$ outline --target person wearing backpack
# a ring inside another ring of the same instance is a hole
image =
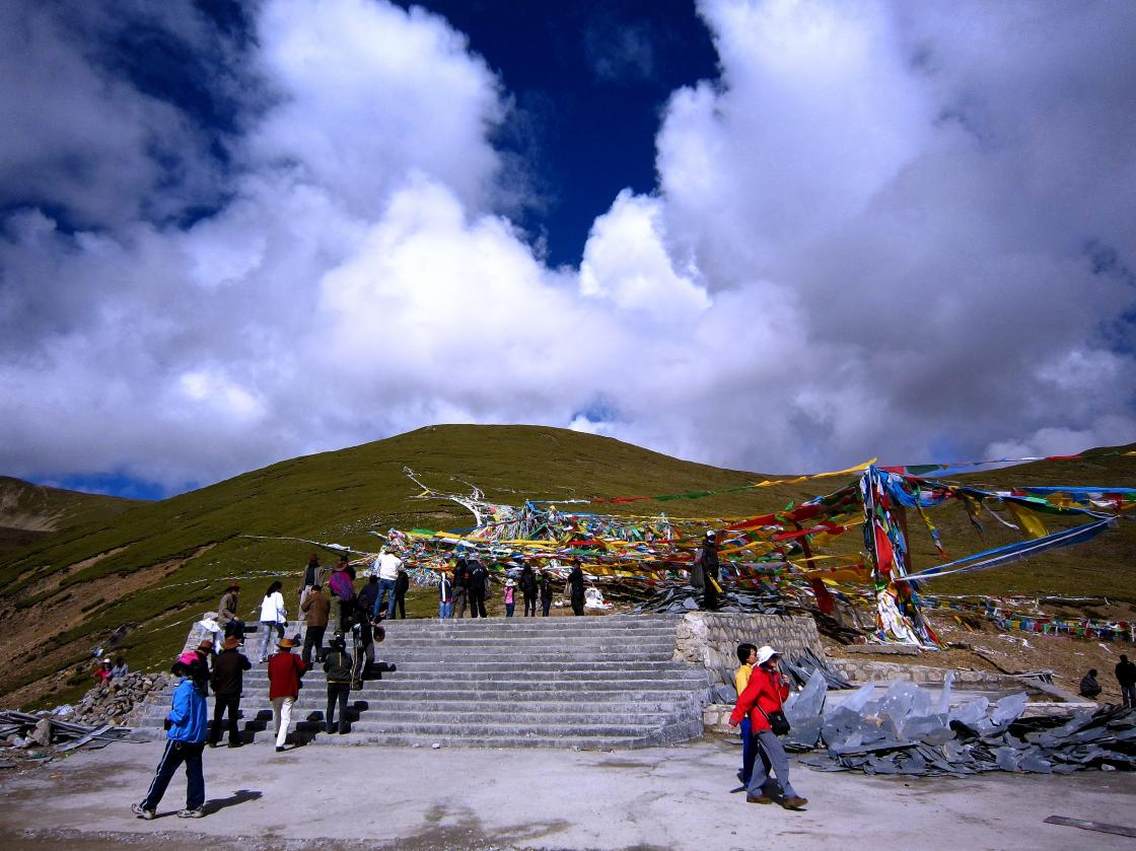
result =
[[[475,618],[480,617],[486,619],[487,615],[485,603],[487,578],[487,571],[478,557],[474,556],[468,560],[469,578],[468,594],[472,612],[471,617]]]
[[[346,652],[346,642],[342,636],[336,634],[331,643],[331,648],[325,657],[323,667],[327,681],[327,707],[325,715],[325,728],[327,733],[335,733],[335,709],[337,702],[339,707],[338,733],[344,735],[347,731],[347,720],[346,715],[347,703],[352,681],[354,661],[351,655]]]
[[[779,669],[779,653],[766,644],[757,650],[756,665],[753,669],[744,690],[739,696],[729,722],[731,727],[737,727],[744,716],[749,718],[751,733],[775,773],[783,794],[781,804],[785,809],[800,810],[809,802],[798,795],[790,783],[788,758],[778,736],[788,733],[788,725],[783,712],[783,703],[790,693]],[[773,797],[767,794],[766,789],[775,785],[765,767],[766,759],[754,762],[746,799],[748,803],[765,804],[773,802]]]

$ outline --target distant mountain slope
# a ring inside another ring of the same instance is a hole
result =
[[[515,503],[528,496],[556,499],[602,495],[655,494],[736,486],[764,477],[682,461],[608,438],[547,427],[511,426],[435,426],[352,448],[289,460],[160,502],[131,504],[109,523],[101,518],[56,533],[41,543],[0,559],[0,617],[10,626],[0,647],[0,692],[11,702],[27,702],[50,693],[53,699],[67,698],[87,683],[57,673],[87,658],[91,648],[123,623],[132,626],[123,646],[136,668],[164,661],[183,640],[188,622],[216,604],[228,577],[243,577],[242,608],[250,612],[273,575],[281,576],[293,615],[300,572],[312,547],[303,543],[249,538],[243,535],[292,536],[342,544],[372,552],[380,542],[368,532],[393,527],[455,528],[469,525],[471,518],[454,504],[410,500],[419,490],[401,471],[409,465],[431,486],[458,491],[475,482],[491,499]],[[1113,593],[1132,584],[1118,579],[1118,569],[1130,567],[1134,536],[1127,527],[1122,535],[1107,536],[1086,547],[948,586],[943,591],[984,587],[1036,589],[1041,575],[1047,591]],[[845,484],[836,478],[696,500],[638,503],[616,511],[706,518],[759,514]],[[1136,480],[1134,460],[1109,457],[1097,462],[1051,462],[978,477],[1014,480],[1018,471],[1036,481],[1117,484]],[[965,517],[953,518],[946,511],[934,516],[953,555],[980,549]],[[911,527],[917,559],[930,558],[926,535]],[[861,547],[857,529],[840,540],[842,550]]]
[[[83,493],[38,485],[15,478],[0,476],[0,558],[15,549],[34,543],[52,532],[69,526],[109,521],[133,505],[136,501],[101,495]]]

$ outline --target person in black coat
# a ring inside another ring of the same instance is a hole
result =
[[[524,600],[524,616],[536,616],[536,602],[538,589],[536,575],[531,565],[525,564],[522,570],[520,578],[520,585]]]
[[[468,595],[471,608],[471,617],[475,618],[479,617],[483,618],[487,617],[485,602],[487,578],[487,571],[478,558],[474,556],[467,561],[468,577]]]
[[[465,617],[466,608],[468,600],[468,594],[469,574],[467,562],[464,556],[459,556],[455,561],[453,584],[453,616],[460,619]]]
[[[208,739],[209,747],[215,747],[219,744],[222,733],[222,719],[227,714],[228,718],[227,729],[229,747],[240,747],[242,743],[238,726],[239,705],[243,687],[243,672],[251,669],[251,661],[239,651],[240,640],[235,635],[225,638],[222,649],[213,662],[212,683],[215,699],[212,727]]]
[[[405,597],[409,587],[409,576],[405,569],[400,567],[398,571],[394,586],[395,604],[395,617],[400,617],[406,620],[405,601]]]
[[[703,584],[703,608],[709,611],[717,610],[719,603],[718,595],[721,579],[721,573],[715,533],[711,530],[706,532],[704,542],[696,556],[696,567],[701,569]],[[698,572],[693,570],[692,575]]]
[[[540,587],[540,596],[542,608],[542,616],[546,617],[550,615],[550,610],[553,598],[553,586],[548,574],[542,572]]]
[[[585,582],[579,559],[575,559],[573,565],[572,569],[569,574],[567,582],[570,592],[570,599],[573,615],[580,616],[584,615]]]

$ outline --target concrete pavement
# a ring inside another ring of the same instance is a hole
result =
[[[740,750],[733,742],[714,737],[681,746],[617,752],[571,752],[525,749],[299,748],[277,755],[268,743],[204,753],[209,816],[199,820],[179,820],[172,814],[184,804],[184,772],[175,779],[153,822],[134,818],[128,808],[146,792],[162,743],[114,744],[101,751],[83,752],[20,776],[0,776],[0,841],[6,849],[60,847],[92,849],[129,845],[166,848],[317,848],[481,849],[485,848],[728,849],[774,845],[779,848],[1041,849],[1073,847],[1136,849],[1133,839],[1043,824],[1049,814],[1135,825],[1136,775],[1094,771],[1066,777],[997,774],[968,779],[902,779],[812,771],[795,764],[794,785],[811,800],[806,813],[746,804],[742,794],[730,794]]]

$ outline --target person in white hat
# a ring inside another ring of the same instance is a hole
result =
[[[781,804],[785,809],[800,810],[808,803],[806,799],[798,795],[790,783],[788,758],[774,728],[784,725],[781,735],[788,731],[782,708],[790,690],[779,670],[779,653],[766,644],[758,649],[754,668],[745,689],[739,697],[730,719],[730,726],[735,727],[748,715],[751,732],[776,775],[776,783],[772,780],[763,760],[755,760],[746,797],[747,803],[768,804],[775,799],[768,792],[778,784],[781,788]]]
[[[515,609],[515,581],[511,578],[506,580],[504,587],[504,602],[506,610],[506,617],[513,617]]]

